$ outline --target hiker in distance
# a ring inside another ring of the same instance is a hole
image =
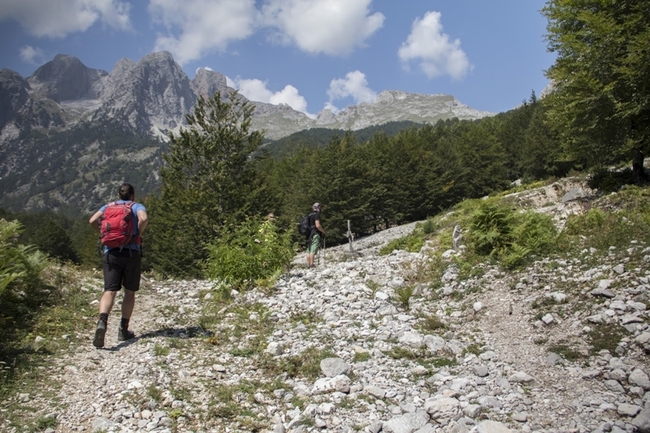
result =
[[[129,323],[135,302],[135,292],[139,290],[141,273],[141,250],[142,236],[148,224],[148,216],[145,208],[142,204],[135,202],[135,195],[133,186],[125,182],[119,187],[118,194],[119,199],[102,207],[90,218],[89,223],[100,232],[103,249],[103,259],[104,291],[99,302],[99,318],[94,336],[93,345],[98,348],[103,348],[109,313],[111,312],[118,291],[124,286],[124,296],[122,304],[122,316],[118,332],[118,341],[125,341],[134,338],[135,334],[128,330]]]
[[[322,208],[319,202],[313,204],[312,208],[313,212],[309,216],[309,223],[310,231],[307,240],[307,264],[309,269],[315,267],[314,260],[319,248],[321,237],[321,233],[323,238],[325,237],[325,232],[320,222],[320,213]]]

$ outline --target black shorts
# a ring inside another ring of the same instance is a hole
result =
[[[114,249],[104,254],[103,261],[104,280],[105,284],[104,291],[119,291],[122,286],[126,289],[133,291],[139,291],[141,272],[141,256],[140,251],[125,249],[121,251]]]

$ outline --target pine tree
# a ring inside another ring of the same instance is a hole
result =
[[[228,100],[222,100],[219,93],[208,99],[200,98],[192,114],[186,116],[188,127],[182,129],[178,134],[171,133],[169,151],[163,156],[166,164],[161,170],[162,185],[160,197],[154,198],[149,202],[150,223],[148,240],[153,256],[150,262],[154,268],[176,276],[196,276],[200,274],[200,266],[206,255],[205,246],[211,241],[255,211],[254,197],[259,190],[259,183],[255,171],[254,160],[251,156],[261,145],[263,133],[259,131],[251,132],[251,120],[254,107],[234,92],[228,95]]]

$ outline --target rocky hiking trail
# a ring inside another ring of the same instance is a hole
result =
[[[207,316],[203,308],[217,297],[209,281],[145,281],[137,299],[131,327],[138,337],[130,342],[118,342],[119,304],[110,317],[105,349],[95,350],[91,344],[93,330],[66,355],[53,360],[46,372],[53,399],[36,395],[18,396],[47,416],[56,417],[58,424],[48,432],[337,432],[452,433],[553,432],[650,432],[650,367],[646,353],[650,348],[650,328],[645,305],[650,301],[650,247],[638,241],[597,261],[589,251],[570,259],[543,259],[515,274],[487,265],[472,277],[461,277],[453,258],[458,252],[452,250],[442,253],[443,273],[436,285],[417,283],[406,305],[398,295],[430,259],[431,244],[416,253],[397,251],[379,256],[380,247],[411,232],[416,224],[407,224],[355,241],[353,254],[347,244],[325,250],[316,269],[305,269],[302,254],[271,291],[255,290],[234,294],[233,301]],[[516,196],[518,204],[554,214],[559,226],[571,212],[579,212],[589,194],[582,185],[564,183]],[[627,332],[611,350],[590,351],[590,332],[622,326]],[[102,281],[93,282],[99,295]]]

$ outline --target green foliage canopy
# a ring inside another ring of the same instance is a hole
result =
[[[252,196],[257,189],[258,181],[250,155],[258,149],[262,142],[263,132],[251,132],[251,118],[254,107],[233,92],[224,102],[218,92],[210,99],[200,98],[192,114],[187,116],[188,127],[182,129],[178,135],[171,133],[169,151],[163,155],[166,165],[161,168],[162,187],[160,196],[151,199],[148,203],[151,218],[150,241],[151,249],[155,252],[151,262],[154,268],[173,275],[199,275],[201,261],[206,257],[205,246],[214,239],[219,237],[226,226],[243,220],[246,214],[252,207]]]
[[[249,219],[232,231],[216,239],[207,246],[209,254],[205,266],[206,275],[222,284],[226,284],[241,288],[246,288],[258,280],[272,278],[288,267],[294,254],[290,233],[279,229],[274,223],[267,221],[261,224],[254,219]]]
[[[17,221],[7,221],[0,218],[0,294],[13,285],[28,285],[33,284],[36,280],[45,263],[45,256],[33,247],[23,245],[16,242],[23,226]],[[3,309],[0,302],[0,312]]]
[[[549,51],[557,53],[556,62],[546,73],[553,82],[556,90],[549,96],[549,118],[559,131],[568,156],[589,166],[619,162],[630,149],[638,148],[647,153],[650,148],[650,48],[650,0],[549,0],[541,12],[548,18],[547,35]]]

